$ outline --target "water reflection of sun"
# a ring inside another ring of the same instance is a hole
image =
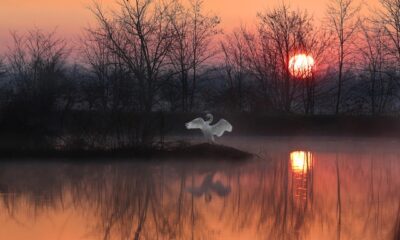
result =
[[[305,173],[312,168],[313,164],[313,156],[311,152],[301,151],[294,151],[290,153],[291,170],[295,173]]]

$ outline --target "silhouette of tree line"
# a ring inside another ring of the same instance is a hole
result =
[[[46,136],[59,135],[60,126],[68,125],[70,130],[81,135],[78,139],[68,140],[73,145],[80,145],[82,137],[93,136],[92,146],[111,141],[116,145],[130,143],[136,145],[153,143],[154,135],[164,131],[158,129],[164,125],[164,112],[180,113],[210,111],[230,113],[322,115],[328,114],[373,115],[396,115],[399,109],[398,92],[400,73],[400,19],[398,14],[400,6],[397,0],[381,0],[381,9],[366,17],[360,14],[361,5],[353,0],[330,0],[325,17],[318,25],[306,11],[290,9],[286,4],[258,13],[255,28],[242,26],[230,32],[223,32],[220,27],[220,18],[204,9],[202,0],[176,1],[136,0],[130,1],[119,0],[118,11],[109,11],[96,2],[90,9],[97,23],[85,30],[80,42],[73,47],[55,33],[36,29],[22,33],[12,32],[14,42],[0,60],[2,123],[2,132],[19,133],[24,136]],[[288,64],[291,57],[299,53],[311,54],[317,63],[310,76],[300,77],[291,76]],[[23,137],[34,145],[46,142],[46,137],[40,140]],[[69,134],[63,133],[64,139]]]

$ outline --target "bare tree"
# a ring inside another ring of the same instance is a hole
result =
[[[228,36],[223,43],[222,48],[225,58],[225,71],[230,84],[234,78],[242,78],[246,75],[248,75],[250,82],[253,78],[258,83],[256,87],[250,91],[257,94],[248,95],[254,105],[258,105],[267,110],[287,112],[301,108],[308,114],[313,114],[315,103],[317,82],[319,86],[320,82],[315,80],[323,77],[322,73],[325,68],[327,48],[330,42],[330,36],[322,29],[315,28],[313,24],[312,18],[308,17],[307,13],[299,11],[293,11],[288,7],[284,5],[280,7],[259,15],[260,19],[258,31],[254,33],[247,30],[243,27]],[[289,67],[289,59],[296,54],[304,54],[313,56],[317,65],[321,65],[320,71],[315,72],[315,67],[312,71],[312,75],[308,73],[300,77],[292,76]]]
[[[312,28],[307,32],[303,32],[302,41],[303,51],[307,56],[312,56],[315,62],[315,66],[313,66],[309,69],[306,69],[298,81],[302,82],[302,96],[304,112],[306,114],[311,114],[311,115],[315,113],[315,108],[317,95],[323,92],[321,88],[322,84],[321,83],[325,76],[323,74],[327,59],[327,53],[328,46],[331,41],[330,36],[326,32],[321,29],[316,29]]]
[[[217,16],[209,17],[206,15],[202,14],[202,10],[203,0],[192,0],[191,4],[192,6],[193,37],[193,81],[191,99],[190,104],[190,108],[193,108],[194,104],[194,95],[196,90],[197,82],[197,76],[199,68],[201,67],[203,63],[214,55],[213,51],[210,46],[211,41],[211,37],[217,33],[216,27],[221,22]]]
[[[243,27],[239,30],[243,43],[243,50],[245,66],[251,78],[255,80],[254,88],[252,90],[253,95],[249,96],[250,106],[253,108],[249,110],[275,111],[279,109],[279,99],[275,97],[277,92],[275,86],[278,81],[278,69],[276,69],[277,61],[276,54],[271,45],[272,40],[265,37],[261,29],[255,32],[251,32]]]
[[[52,144],[49,137],[53,137],[56,133],[56,129],[62,124],[60,117],[57,113],[64,105],[66,90],[63,86],[69,80],[66,75],[66,60],[69,52],[65,40],[57,37],[55,31],[48,33],[38,29],[34,29],[24,34],[12,33],[14,44],[9,49],[7,56],[7,60],[11,86],[12,90],[12,95],[5,109],[6,113],[3,120],[5,124],[9,126],[8,131],[14,132],[19,131],[23,137],[18,138],[19,144],[15,147],[24,146],[38,148],[47,148]]]
[[[13,31],[12,36],[14,40],[14,46],[10,48],[7,58],[9,63],[10,72],[14,80],[16,92],[20,99],[31,104],[36,104],[37,109],[43,112],[51,111],[55,106],[57,98],[61,95],[60,83],[65,79],[65,62],[68,55],[68,51],[64,40],[56,37],[56,32],[45,33],[39,29],[34,29],[23,36]]]
[[[383,6],[383,10],[379,14],[380,22],[383,27],[385,33],[388,38],[388,48],[395,57],[400,67],[400,0],[380,0],[381,5]]]
[[[399,86],[400,74],[400,0],[379,0],[383,8],[378,14],[378,22],[380,27],[383,27],[386,39],[385,40],[385,44],[386,48],[390,53],[392,57],[392,70],[395,70],[390,73],[390,77],[394,79],[396,86]]]
[[[5,73],[6,72],[5,67],[6,69],[4,61],[1,57],[0,59],[0,77],[2,77]]]
[[[90,34],[86,34],[88,35],[83,40],[84,45],[83,52],[85,59],[88,63],[90,67],[89,70],[93,75],[93,82],[85,83],[90,85],[89,90],[87,95],[87,99],[90,104],[89,108],[92,108],[97,99],[89,100],[91,95],[96,98],[99,98],[101,107],[104,111],[108,109],[109,105],[110,89],[111,74],[113,63],[111,59],[111,54],[106,47],[106,45],[103,41],[105,39],[92,39]]]
[[[370,25],[362,24],[363,42],[362,46],[360,50],[363,60],[362,62],[367,73],[369,81],[368,88],[364,91],[367,95],[369,97],[370,109],[372,115],[383,113],[390,101],[390,100],[394,93],[395,84],[392,77],[386,75],[389,64],[388,54],[385,47],[385,31],[374,25]]]
[[[224,57],[224,64],[223,69],[225,73],[228,85],[228,90],[230,93],[228,97],[232,102],[233,100],[234,109],[240,111],[244,110],[244,82],[247,74],[246,63],[246,52],[247,52],[245,40],[243,34],[243,30],[236,30],[230,34],[225,36],[225,38],[221,43],[221,47]]]
[[[89,66],[89,81],[83,83],[88,91],[85,91],[85,96],[90,104],[90,108],[94,107],[98,105],[103,111],[115,111],[123,109],[129,109],[138,104],[132,104],[132,97],[130,96],[133,92],[131,81],[126,77],[129,73],[122,60],[108,49],[104,39],[92,38],[92,34],[87,34],[83,40],[83,54]]]
[[[152,127],[149,119],[149,115],[159,101],[159,92],[161,83],[165,78],[168,63],[167,56],[173,43],[174,37],[174,31],[169,17],[170,4],[151,0],[140,0],[128,1],[122,0],[118,2],[121,10],[113,13],[112,17],[108,17],[99,4],[94,4],[92,11],[96,17],[99,27],[88,29],[92,39],[104,45],[108,52],[109,52],[117,58],[111,58],[118,61],[126,71],[125,75],[129,77],[132,83],[134,102],[138,104],[133,108],[137,112],[143,113],[141,119],[136,125],[135,139],[141,144],[147,144],[151,139],[150,131]]]
[[[338,74],[337,91],[335,113],[339,115],[342,95],[343,79],[344,69],[350,54],[349,47],[350,46],[360,22],[357,18],[357,15],[361,7],[355,5],[354,0],[331,0],[328,6],[327,17],[328,17],[329,27],[335,35],[336,41],[336,48],[338,56]]]
[[[291,111],[294,95],[296,91],[297,82],[292,79],[289,69],[289,63],[290,57],[298,53],[306,51],[304,43],[305,34],[313,30],[312,29],[311,19],[306,12],[296,11],[292,11],[287,5],[282,5],[282,6],[267,12],[263,14],[259,14],[260,23],[259,28],[264,41],[268,44],[265,48],[269,52],[270,62],[269,64],[274,70],[270,87],[276,91],[273,98],[278,99],[279,108],[287,113]]]
[[[5,62],[3,58],[0,55],[0,83],[1,87],[0,92],[0,102],[1,106],[10,100],[11,90],[8,86],[8,81],[4,78],[6,75],[7,71],[7,67]]]
[[[172,44],[173,34],[171,22],[167,16],[168,12],[168,5],[155,2],[151,0],[136,0],[134,1],[118,1],[121,8],[120,12],[115,12],[112,18],[108,18],[99,4],[95,4],[92,10],[96,17],[98,22],[98,29],[88,29],[92,37],[103,43],[110,52],[118,57],[130,72],[132,81],[134,81],[137,88],[136,93],[139,99],[139,111],[150,112],[156,103],[156,99],[159,83],[165,70],[167,54]]]
[[[203,0],[191,0],[189,9],[180,2],[176,2],[169,16],[173,27],[174,35],[174,41],[169,55],[174,71],[178,77],[181,87],[181,107],[182,111],[186,111],[191,110],[195,104],[195,96],[198,84],[197,82],[199,70],[206,62],[216,54],[216,50],[211,46],[215,35],[219,33],[218,26],[220,22],[218,17],[214,15],[203,13]]]
[[[178,76],[180,84],[179,89],[180,87],[180,107],[183,112],[187,111],[189,107],[190,98],[189,87],[189,71],[193,68],[192,63],[193,54],[192,47],[193,45],[191,39],[191,25],[190,16],[186,9],[180,2],[176,2],[174,5],[173,11],[171,11],[169,17],[171,20],[173,28],[175,34],[173,46],[168,56],[171,62],[173,69],[173,74]]]

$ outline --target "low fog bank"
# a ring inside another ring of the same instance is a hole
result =
[[[368,137],[400,137],[400,118],[395,116],[343,116],[321,115],[312,116],[296,115],[273,115],[245,113],[239,114],[216,114],[214,124],[221,118],[228,120],[233,125],[234,129],[230,135],[237,136],[325,136]],[[170,133],[180,135],[190,135],[194,133],[185,129],[183,123],[201,115],[197,114],[189,114],[173,115],[168,115],[169,125],[171,126]]]
[[[43,119],[44,117],[37,114],[35,118],[30,115],[25,116],[22,112],[4,115],[0,119],[0,151],[15,151],[31,149],[50,150],[107,150],[140,148],[153,149],[160,149],[170,145],[172,141],[184,144],[194,138],[201,137],[201,132],[197,130],[189,130],[185,129],[185,123],[199,117],[204,117],[202,113],[170,113],[158,112],[147,114],[138,114],[126,112],[107,113],[82,111],[73,111],[66,114],[53,114],[51,119]],[[266,136],[298,136],[321,137],[368,137],[391,138],[395,139],[400,136],[400,118],[392,116],[315,116],[293,115],[271,115],[251,113],[230,114],[220,113],[214,113],[214,124],[223,117],[233,125],[233,132],[225,134],[231,137]]]

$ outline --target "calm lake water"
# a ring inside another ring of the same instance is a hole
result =
[[[225,162],[209,159],[133,163],[128,161],[122,161],[94,163],[42,162],[26,161],[18,163],[0,163],[0,239],[13,240],[100,240],[115,239],[119,240],[144,239],[216,239],[220,240],[245,239],[388,239],[397,240],[400,232],[400,140],[329,138],[227,138],[221,143],[254,153],[258,156],[246,162]]]

